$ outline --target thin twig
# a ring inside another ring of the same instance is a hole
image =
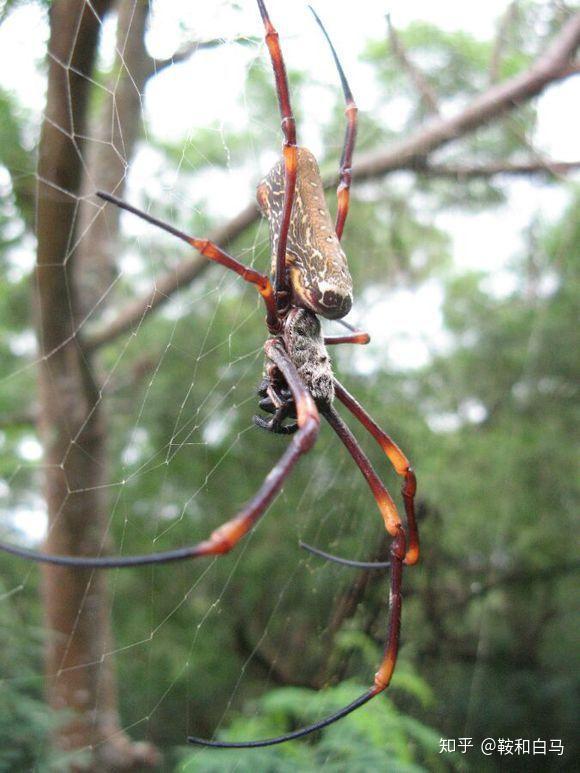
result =
[[[490,86],[499,80],[499,73],[509,30],[516,20],[518,8],[517,0],[513,0],[507,7],[500,20],[491,56],[489,70],[489,80]]]
[[[386,14],[386,18],[388,27],[389,39],[393,53],[404,70],[406,71],[414,85],[427,111],[432,115],[439,116],[440,112],[436,95],[425,76],[422,72],[412,60],[392,23],[390,14]]]
[[[554,176],[560,176],[580,168],[580,160],[571,162],[542,160],[537,160],[519,163],[499,162],[493,162],[485,164],[420,164],[415,167],[416,171],[421,175],[432,177],[449,177],[458,179],[487,178],[499,175],[524,176],[535,174],[544,174]]]
[[[313,680],[307,680],[296,673],[282,660],[281,664],[271,653],[266,652],[264,645],[252,643],[248,632],[241,621],[234,627],[235,646],[240,655],[244,660],[262,668],[273,682],[278,685],[305,688],[312,690],[321,689],[321,685]]]
[[[580,571],[580,560],[574,560],[569,562],[550,566],[538,569],[527,569],[523,571],[515,571],[498,577],[487,582],[475,585],[470,590],[458,603],[453,605],[453,609],[460,608],[483,596],[496,590],[502,590],[511,586],[524,586],[527,590],[531,584],[537,582],[550,582],[562,576],[570,575]]]
[[[396,169],[409,168],[443,146],[458,139],[533,98],[543,91],[547,85],[561,80],[570,74],[570,60],[580,44],[580,12],[569,19],[544,53],[528,69],[506,81],[493,86],[476,98],[454,117],[436,119],[393,145],[385,153],[371,153],[360,159],[353,170],[353,178],[360,181],[380,177]],[[336,185],[337,175],[332,178],[331,184]]]
[[[244,45],[257,42],[257,38],[249,36],[237,36],[230,40],[222,38],[218,38],[201,41],[192,41],[174,52],[171,56],[164,59],[160,59],[150,58],[149,77],[156,75],[171,66],[186,61],[193,55],[199,51],[212,49],[228,43],[236,43]]]

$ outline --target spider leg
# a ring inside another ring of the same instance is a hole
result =
[[[315,442],[319,428],[320,420],[316,405],[280,342],[270,338],[265,345],[266,355],[281,371],[292,394],[297,413],[298,431],[253,498],[232,518],[213,532],[208,539],[191,546],[150,554],[127,556],[82,557],[62,555],[52,555],[0,542],[0,550],[28,559],[44,563],[90,569],[121,568],[156,564],[228,553],[259,519],[276,496],[302,454],[307,453]]]
[[[267,739],[257,741],[239,742],[227,742],[215,741],[192,736],[188,737],[188,742],[194,745],[205,747],[228,749],[245,748],[258,748],[272,746],[301,738],[322,729],[339,720],[361,707],[375,696],[376,693],[373,688],[360,696],[354,701],[338,711],[320,721],[283,735]]]
[[[345,112],[347,123],[339,172],[339,184],[337,190],[338,207],[336,219],[335,230],[340,241],[343,231],[349,208],[350,194],[350,188],[352,180],[352,158],[356,141],[358,109],[356,105],[348,82],[333,44],[322,22],[312,7],[309,6],[330,47],[340,79],[346,105]]]
[[[266,306],[267,314],[266,318],[268,326],[271,331],[277,331],[280,326],[273,289],[270,280],[266,275],[246,266],[224,251],[211,241],[190,236],[170,225],[141,210],[109,193],[98,191],[96,195],[102,199],[120,208],[129,212],[175,236],[198,250],[205,257],[224,266],[238,274],[246,281],[255,285],[263,298]]]
[[[407,458],[396,444],[379,426],[371,417],[357,400],[344,388],[340,382],[334,379],[334,390],[337,397],[371,434],[385,452],[396,472],[405,478],[402,491],[409,532],[409,542],[405,559],[405,564],[409,565],[416,564],[419,559],[419,534],[415,512],[415,494],[417,490],[417,483],[414,472]],[[363,569],[384,569],[384,562],[359,562],[324,552],[302,541],[299,546],[336,564]],[[350,451],[346,438],[350,431],[345,425],[338,430],[332,422],[336,422],[338,415],[334,418],[330,415],[324,415]],[[352,437],[351,444],[356,442]],[[353,453],[353,458],[358,462]],[[362,467],[361,471],[366,475]]]
[[[192,737],[188,738],[189,743],[216,748],[256,748],[275,745],[306,736],[339,720],[362,706],[388,687],[395,667],[398,651],[402,606],[402,597],[401,593],[403,564],[406,551],[406,541],[404,529],[394,510],[394,514],[390,513],[388,529],[394,538],[391,544],[391,566],[388,623],[384,654],[372,687],[352,702],[338,711],[319,721],[289,733],[263,740],[244,742],[224,742]],[[383,510],[385,503],[381,501],[386,491],[372,467],[369,461],[352,434],[332,407],[323,414],[340,438],[368,481],[379,506]]]
[[[283,425],[282,423],[287,415],[287,410],[281,409],[276,411],[274,416],[270,420],[258,415],[253,415],[253,421],[256,426],[267,431],[275,434],[288,435],[294,434],[299,428],[297,424]]]
[[[415,511],[416,478],[413,468],[405,455],[388,434],[384,432],[357,400],[352,396],[338,380],[334,378],[335,395],[375,439],[387,456],[397,474],[404,479],[401,491],[404,501],[409,537],[409,542],[405,559],[405,564],[410,565],[417,563],[419,556],[419,537]]]
[[[285,65],[279,41],[279,36],[270,19],[263,0],[257,0],[260,12],[266,32],[265,39],[270,55],[275,78],[278,101],[282,119],[281,126],[284,136],[283,153],[285,168],[284,201],[277,248],[275,286],[279,308],[284,309],[289,301],[289,284],[286,272],[286,252],[287,240],[295,194],[297,170],[296,127],[290,101],[288,82]]]
[[[335,321],[341,324],[341,325],[351,331],[351,335],[337,336],[328,336],[324,337],[324,341],[325,345],[344,344],[342,343],[365,345],[370,342],[370,335],[363,331],[358,330],[344,320],[340,319]]]
[[[338,414],[334,408],[330,407],[324,411],[323,415],[345,446],[367,481],[379,508],[384,521],[386,530],[394,539],[397,535],[402,525],[396,506],[388,491],[375,471],[371,463],[351,431]]]
[[[261,395],[265,395],[259,402],[259,407],[268,413],[273,414],[272,419],[268,420],[261,416],[257,415],[253,415],[253,421],[256,426],[273,433],[285,435],[294,434],[298,429],[298,423],[293,423],[284,427],[283,422],[289,416],[296,418],[295,408],[291,393],[287,390],[280,390],[280,395],[272,384],[266,379],[262,383],[258,392]]]
[[[368,562],[341,558],[299,540],[299,546],[309,552],[315,555],[323,558],[329,561],[354,568],[369,570],[389,568],[391,562]]]
[[[273,414],[272,419],[267,419],[259,415],[253,415],[253,421],[256,426],[270,432],[285,435],[294,434],[299,428],[297,423],[293,423],[284,427],[283,422],[291,413],[293,405],[286,403],[275,404],[271,398],[267,397],[260,401],[259,406],[268,413]]]

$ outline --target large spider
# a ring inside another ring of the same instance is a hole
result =
[[[269,224],[273,282],[265,275],[238,262],[212,242],[190,236],[107,193],[99,192],[99,197],[167,231],[200,251],[204,256],[228,268],[256,286],[265,303],[269,336],[265,344],[265,374],[259,388],[260,406],[271,417],[255,416],[254,423],[265,430],[294,437],[253,498],[235,515],[203,541],[191,546],[145,555],[84,557],[52,555],[0,543],[2,550],[39,562],[95,569],[142,566],[228,553],[259,519],[280,490],[300,457],[311,449],[317,439],[321,414],[328,422],[365,476],[392,539],[390,551],[390,604],[384,655],[371,687],[356,700],[322,720],[289,733],[260,741],[229,743],[189,737],[192,744],[225,748],[265,747],[305,736],[338,720],[365,704],[389,685],[397,657],[402,604],[401,589],[403,564],[415,564],[419,556],[419,542],[414,510],[415,475],[405,455],[333,375],[326,344],[365,344],[370,337],[342,322],[350,331],[343,336],[323,337],[318,315],[338,321],[348,313],[352,304],[352,282],[340,241],[348,212],[352,158],[357,132],[357,107],[332,42],[316,13],[311,9],[328,42],[341,82],[346,104],[347,124],[339,173],[337,217],[333,228],[317,163],[311,152],[298,146],[284,62],[277,34],[262,0],[257,1],[266,32],[265,38],[273,66],[284,138],[282,158],[257,187],[258,203]],[[378,442],[396,471],[404,480],[402,489],[407,521],[407,535],[392,499],[358,442],[333,406],[335,396]],[[369,568],[389,565],[348,561],[303,544],[312,552],[342,564]]]

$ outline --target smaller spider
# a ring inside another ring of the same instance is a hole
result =
[[[234,516],[203,541],[191,546],[146,555],[81,557],[52,555],[0,543],[1,550],[32,560],[73,567],[101,569],[156,564],[228,553],[262,516],[279,491],[300,457],[311,449],[319,432],[320,414],[327,420],[365,477],[381,512],[387,530],[393,539],[388,563],[370,563],[345,560],[301,543],[301,547],[336,563],[368,569],[390,566],[389,616],[384,656],[371,687],[356,700],[326,718],[295,731],[266,740],[232,743],[189,737],[192,744],[222,748],[242,748],[268,746],[303,737],[338,720],[365,704],[389,685],[397,658],[402,604],[401,590],[403,565],[416,563],[420,554],[414,507],[416,477],[405,455],[334,376],[326,344],[368,344],[369,337],[341,320],[352,306],[352,282],[340,241],[348,212],[352,157],[356,140],[357,109],[335,49],[323,25],[311,7],[316,20],[328,42],[341,82],[346,104],[347,125],[340,167],[336,224],[332,224],[316,159],[307,149],[298,147],[285,67],[278,37],[262,0],[257,0],[272,62],[284,136],[283,157],[258,186],[257,200],[269,226],[274,285],[267,276],[239,262],[212,242],[190,236],[107,193],[99,192],[101,198],[172,234],[256,286],[266,305],[266,323],[270,336],[265,344],[265,375],[259,387],[260,407],[271,417],[254,416],[254,424],[268,431],[294,437],[253,498]],[[354,436],[333,407],[335,396],[373,437],[404,481],[402,489],[408,528],[407,536],[393,500]],[[350,332],[343,336],[323,337],[318,315],[341,322]]]

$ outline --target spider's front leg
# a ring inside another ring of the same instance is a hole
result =
[[[253,421],[255,425],[267,431],[277,434],[288,435],[293,434],[299,429],[296,422],[284,426],[284,420],[288,418],[296,418],[296,410],[294,400],[291,392],[286,385],[280,383],[281,374],[271,363],[267,369],[267,375],[262,381],[258,389],[258,395],[262,398],[259,402],[259,407],[266,412],[273,415],[271,420],[259,415],[253,415]]]
[[[351,332],[344,335],[324,336],[324,345],[348,344],[365,345],[370,342],[370,335],[363,331],[357,329],[342,319],[336,321]]]

